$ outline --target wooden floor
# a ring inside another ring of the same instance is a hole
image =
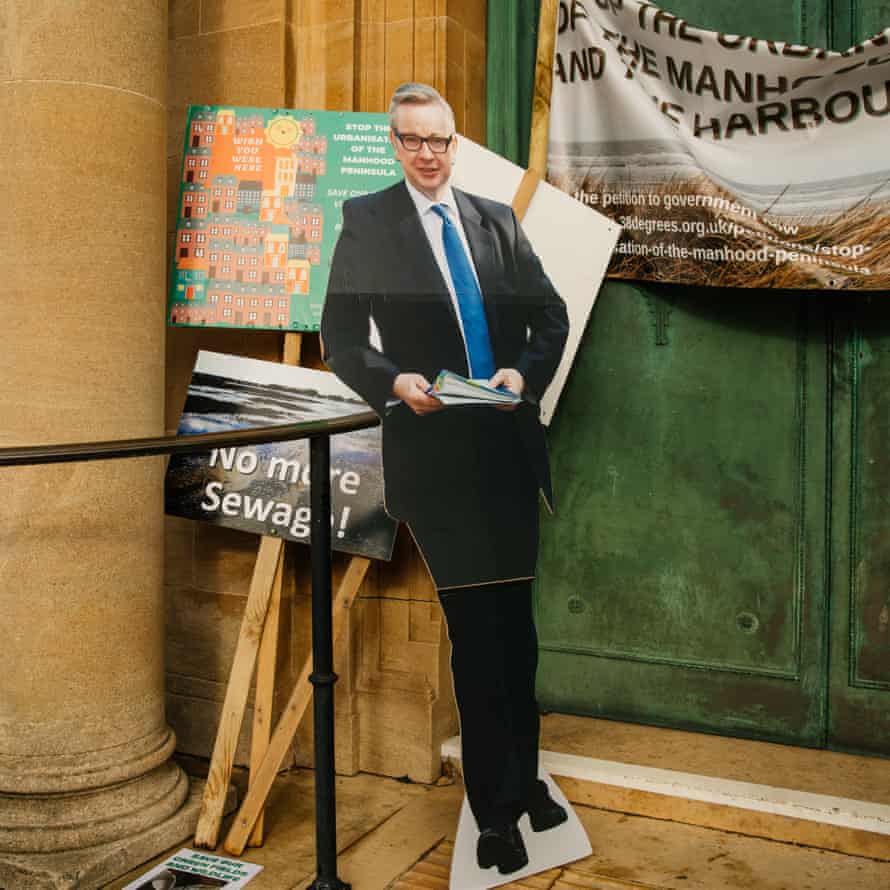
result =
[[[391,885],[392,890],[445,890],[449,887],[449,873],[454,845],[452,841],[447,840],[442,842],[408,872]],[[518,882],[511,882],[500,886],[509,890],[519,888],[526,890],[544,890],[555,887],[557,881],[565,870],[561,869],[552,869],[536,875],[528,877]]]
[[[670,821],[576,806],[576,810],[591,839],[593,855],[582,861],[504,886],[526,890],[782,890],[889,890],[890,863],[797,846]],[[437,787],[407,784],[391,779],[361,774],[337,779],[339,876],[357,890],[432,890],[447,888],[452,849],[463,792],[459,781]],[[265,868],[248,886],[248,890],[305,890],[314,880],[313,776],[311,771],[295,770],[277,778],[267,816],[267,842],[262,848],[248,849],[243,858]],[[107,886],[107,890],[118,890],[150,868],[151,862]],[[239,770],[236,781],[245,781]]]
[[[610,813],[585,807],[575,809],[586,828],[595,852],[586,859],[502,886],[506,890],[700,890],[886,890],[890,885],[890,864],[675,823]],[[390,885],[391,890],[447,890],[453,839],[443,840],[419,862]]]

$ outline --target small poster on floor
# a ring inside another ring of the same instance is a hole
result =
[[[187,849],[183,849],[125,886],[122,890],[177,890],[182,887],[194,890],[238,890],[246,885],[262,870],[262,866],[228,858]]]

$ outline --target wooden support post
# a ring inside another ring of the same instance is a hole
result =
[[[522,221],[529,207],[537,187],[541,180],[540,176],[535,172],[531,170],[527,170],[523,177],[511,203],[511,205],[519,221]]]
[[[251,782],[266,752],[271,736],[280,616],[281,593],[283,581],[284,549],[282,545],[274,579],[259,651],[255,691],[254,716],[251,733],[250,768],[250,778]],[[249,841],[249,846],[263,846],[264,817],[261,811]]]
[[[242,724],[258,649],[260,653],[251,741],[251,780],[268,747],[271,727],[283,567],[284,542],[280,538],[262,536],[225,696],[222,715],[212,755],[209,773],[195,835],[195,846],[216,848],[238,740]],[[302,337],[300,333],[287,333],[284,338],[283,363],[299,365]],[[252,845],[262,845],[263,823],[259,813],[255,832],[251,839]]]
[[[541,0],[532,115],[529,158],[529,169],[538,174],[542,179],[546,178],[549,136],[549,122],[558,10],[559,5],[557,0]]]
[[[250,771],[249,783],[253,782],[255,774],[267,750],[271,738],[280,615],[280,603],[283,580],[284,550],[282,546],[278,568],[274,580],[258,659],[255,695],[254,717],[251,734]],[[301,333],[287,333],[284,337],[282,363],[293,366],[300,365],[302,338]],[[261,810],[249,840],[249,846],[262,846],[264,837],[264,818]]]
[[[246,847],[250,834],[267,798],[279,768],[298,728],[312,695],[312,687],[309,680],[312,669],[311,656],[306,662],[272,737],[265,755],[256,772],[252,770],[250,786],[224,844],[225,851],[234,855],[241,855]],[[352,557],[335,595],[332,610],[333,638],[335,643],[341,635],[351,607],[356,597],[370,565],[370,560],[363,557]]]
[[[302,333],[285,333],[282,363],[284,364],[296,366],[300,364],[302,341]]]
[[[200,847],[216,848],[239,735],[268,606],[284,542],[277,538],[263,537],[260,542],[258,555],[238,639],[223,706],[223,711],[213,751],[195,836],[195,844]]]

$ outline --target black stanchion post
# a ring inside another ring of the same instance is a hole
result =
[[[313,671],[309,679],[313,683],[317,876],[311,887],[315,890],[350,890],[350,886],[337,877],[336,813],[335,788],[333,687],[338,677],[333,671],[331,551],[330,436],[322,435],[310,439],[312,622]]]

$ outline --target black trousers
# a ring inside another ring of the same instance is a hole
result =
[[[461,728],[463,773],[469,805],[480,829],[497,826],[518,818],[537,778],[540,719],[535,694],[535,677],[538,659],[537,635],[533,618],[531,580],[527,580],[454,588],[438,591],[452,645],[451,665]]]

